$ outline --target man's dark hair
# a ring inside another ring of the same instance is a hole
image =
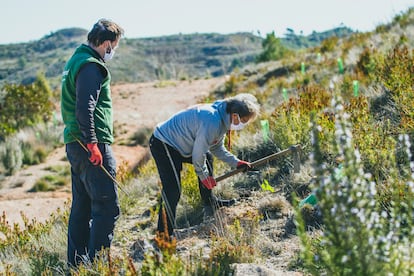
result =
[[[124,30],[117,24],[109,20],[105,19],[101,19],[96,23],[95,23],[92,29],[88,34],[87,38],[89,43],[96,47],[102,44],[105,40],[115,41],[121,37],[124,33]]]

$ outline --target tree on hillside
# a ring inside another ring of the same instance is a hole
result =
[[[282,45],[281,40],[275,36],[274,32],[267,34],[265,39],[264,39],[262,43],[263,51],[257,58],[257,62],[275,61],[280,59],[282,58],[288,53],[288,49]]]
[[[27,85],[6,84],[0,92],[0,140],[4,140],[6,136],[16,132],[20,129],[27,126],[31,126],[43,121],[49,121],[53,110],[52,96],[52,92],[44,75],[39,74],[34,83]]]

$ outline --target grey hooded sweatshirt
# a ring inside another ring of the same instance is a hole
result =
[[[226,133],[230,128],[230,114],[226,113],[226,107],[227,103],[224,101],[217,101],[212,104],[199,104],[179,112],[166,121],[157,125],[154,132],[154,136],[158,139],[174,148],[184,157],[192,157],[192,161],[197,175],[203,180],[207,178],[208,174],[208,170],[206,164],[206,153],[209,151],[216,157],[226,163],[233,168],[237,166],[238,158],[224,148],[224,137]]]

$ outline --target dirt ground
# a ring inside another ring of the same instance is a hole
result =
[[[116,135],[116,140],[113,146],[118,165],[126,162],[131,166],[138,164],[148,153],[148,148],[140,146],[128,146],[126,142],[135,132],[142,128],[152,128],[159,122],[163,121],[176,112],[200,101],[225,81],[223,77],[199,80],[170,82],[166,83],[148,83],[118,84],[112,86],[112,92],[114,108],[114,123]],[[26,167],[12,176],[7,177],[0,182],[0,214],[5,213],[9,224],[17,223],[22,224],[21,212],[30,220],[44,221],[58,208],[62,207],[71,198],[70,187],[66,187],[58,192],[29,192],[37,180],[48,174],[47,168],[51,166],[66,165],[64,147],[60,147],[51,153],[47,158],[46,162],[38,165]]]

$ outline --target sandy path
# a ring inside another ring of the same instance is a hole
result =
[[[130,136],[139,129],[144,127],[153,128],[155,124],[166,119],[176,112],[200,101],[216,88],[224,82],[224,78],[202,80],[169,82],[161,88],[154,83],[119,84],[113,86],[114,120],[117,135],[113,149],[119,166],[125,161],[131,166],[138,164],[148,153],[147,148],[139,146],[126,146],[119,141],[127,141]],[[9,224],[22,222],[20,211],[30,220],[44,221],[58,208],[62,208],[71,196],[69,186],[57,192],[32,193],[28,191],[38,179],[49,173],[46,169],[52,165],[68,165],[64,158],[65,157],[64,146],[52,152],[48,157],[45,163],[23,169],[14,175],[3,179],[0,184],[0,215],[5,211]]]

